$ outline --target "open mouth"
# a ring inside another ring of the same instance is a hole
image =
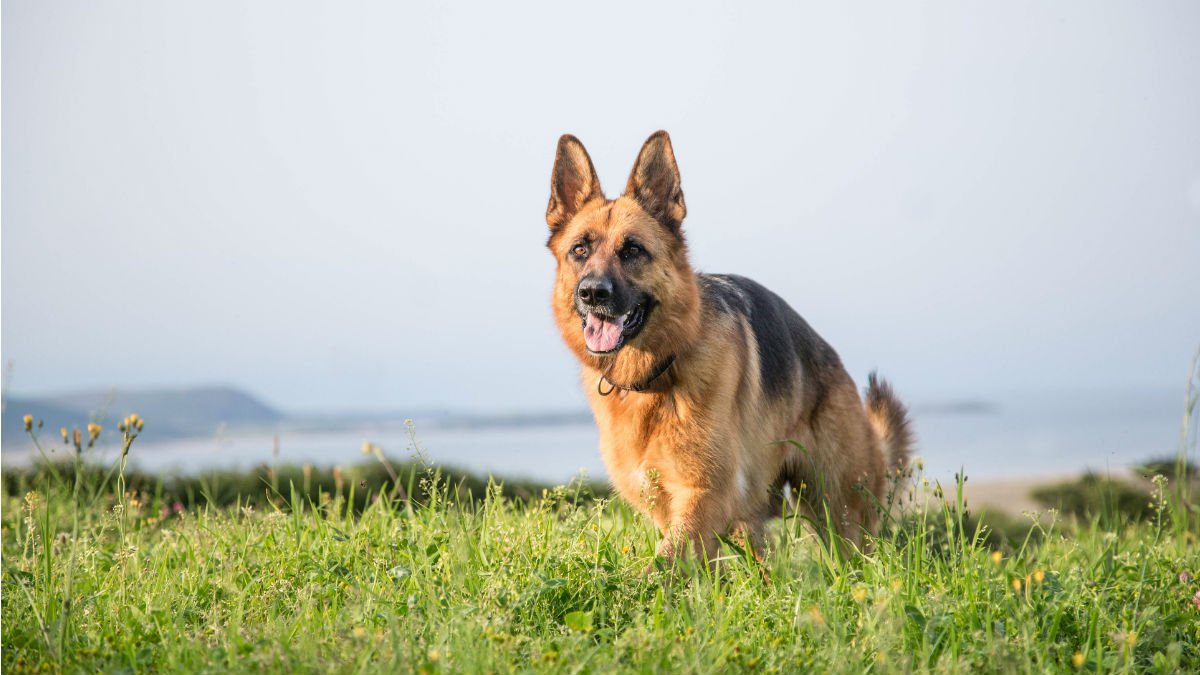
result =
[[[598,355],[615,353],[628,341],[634,338],[644,325],[648,310],[649,301],[643,301],[622,316],[612,317],[589,311],[581,317],[585,343],[590,353]]]

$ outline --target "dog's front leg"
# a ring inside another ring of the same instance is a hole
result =
[[[727,502],[718,491],[711,489],[680,489],[671,491],[671,507],[669,523],[656,552],[669,563],[690,545],[698,560],[703,560],[710,563],[718,557],[719,551],[718,533],[724,531],[731,519]]]

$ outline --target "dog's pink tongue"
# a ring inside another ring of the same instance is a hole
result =
[[[623,330],[624,318],[609,319],[590,312],[586,317],[584,332],[585,341],[589,350],[596,352],[609,352],[617,347]]]

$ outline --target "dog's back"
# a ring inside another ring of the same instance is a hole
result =
[[[883,498],[888,468],[904,469],[913,439],[904,406],[892,393],[891,387],[871,373],[865,407],[834,349],[783,299],[759,283],[740,275],[698,275],[704,303],[715,312],[738,315],[749,330],[753,347],[749,351],[758,376],[746,372],[742,377],[757,381],[757,395],[738,397],[743,418],[756,420],[762,430],[751,434],[750,444],[760,444],[764,435],[784,450],[772,485],[776,493],[787,487],[810,517],[823,523],[827,504],[837,504],[836,513],[829,514],[845,537],[857,543],[859,529],[876,530],[878,510],[873,498]],[[766,501],[760,520],[780,513],[778,499]]]

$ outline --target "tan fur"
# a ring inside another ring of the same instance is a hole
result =
[[[591,162],[581,144],[569,135],[560,140],[547,215],[551,236],[548,245],[559,264],[551,304],[563,338],[582,363],[581,379],[599,427],[601,453],[614,486],[625,499],[649,515],[663,534],[658,553],[671,557],[688,540],[702,557],[717,556],[717,535],[734,530],[759,548],[765,520],[780,513],[779,489],[788,484],[800,505],[820,527],[828,514],[838,534],[855,545],[878,526],[875,496],[882,498],[888,466],[902,466],[911,440],[900,403],[872,379],[870,419],[852,380],[839,363],[827,372],[797,372],[796,385],[783,395],[768,396],[761,380],[758,347],[750,320],[703,301],[699,278],[690,266],[681,227],[686,210],[669,136],[659,131],[643,147],[623,195],[610,201],[602,193]],[[576,305],[576,288],[582,275],[600,272],[613,275],[650,292],[659,302],[639,335],[613,355],[595,356],[587,350]],[[597,386],[602,376],[613,385],[641,382],[669,355],[677,356],[673,366],[644,393],[617,389],[605,397]],[[651,257],[648,264],[626,265],[617,253],[627,237],[635,237]],[[592,252],[585,263],[571,260],[572,245],[588,234]],[[885,459],[884,442],[889,443],[891,459]]]

